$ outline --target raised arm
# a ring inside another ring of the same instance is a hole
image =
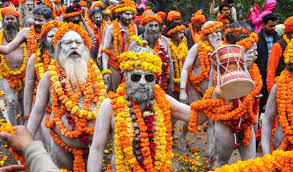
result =
[[[180,78],[180,101],[185,102],[186,104],[187,100],[186,85],[186,84],[188,80],[188,73],[191,69],[197,56],[197,44],[195,44],[189,51],[186,59],[183,66]]]
[[[264,117],[262,125],[261,141],[262,145],[262,149],[264,154],[270,154],[271,152],[270,147],[270,143],[272,131],[272,127],[277,114],[277,106],[276,99],[277,85],[276,83],[273,87],[268,99],[268,100]]]
[[[112,48],[113,32],[113,25],[110,25],[109,28],[108,26],[104,36],[103,49],[108,49],[108,50]],[[107,53],[103,52],[102,55],[102,62],[104,71],[106,69],[108,69],[108,61],[109,55]]]
[[[98,116],[96,120],[94,134],[92,144],[90,148],[90,151],[87,164],[87,171],[90,172],[94,172],[102,171],[102,164],[103,160],[104,150],[107,140],[109,134],[111,129],[111,123],[112,117],[114,112],[113,112],[111,104],[110,99],[105,99],[102,103],[98,113]]]
[[[0,54],[8,55],[9,54],[13,51],[15,50],[23,43],[27,40],[27,35],[29,31],[30,28],[25,28],[21,30],[20,30],[14,39],[15,40],[13,40],[8,44],[4,46],[0,46]]]
[[[26,79],[24,91],[24,113],[26,114],[30,114],[31,112],[33,102],[34,92],[34,88],[36,80],[35,68],[34,67],[35,54],[33,54],[29,59],[28,63],[27,64],[26,71],[26,75],[25,79]],[[26,120],[25,124],[27,122]]]
[[[172,97],[168,95],[166,95],[166,97],[169,103],[170,103],[172,114],[175,119],[185,121],[185,122],[189,122],[191,110],[191,108],[190,106],[185,104],[178,101]],[[200,111],[198,114],[198,125],[200,125],[202,124],[208,119],[203,112]]]
[[[50,77],[49,72],[46,72],[43,76],[37,88],[36,102],[32,110],[32,112],[28,122],[27,127],[32,134],[34,137],[39,127],[45,113],[49,98],[49,88],[51,84],[50,81]]]

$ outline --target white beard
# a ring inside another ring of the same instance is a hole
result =
[[[69,58],[70,59],[67,59],[64,65],[64,68],[66,76],[71,83],[75,86],[80,85],[85,85],[88,73],[87,60],[81,58],[77,59],[73,59]]]

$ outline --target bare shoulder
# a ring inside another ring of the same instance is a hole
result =
[[[44,87],[49,87],[50,85],[51,84],[49,71],[45,72],[41,79],[38,87],[42,86],[42,87],[46,86]]]
[[[104,99],[99,109],[99,116],[101,115],[102,118],[106,118],[105,117],[109,119],[111,119],[114,113],[111,102],[111,99],[109,98],[105,98],[107,99]]]
[[[36,55],[34,54],[33,54],[29,57],[28,61],[27,66],[29,66],[29,68],[34,67],[35,59]]]
[[[196,51],[198,47],[198,43],[197,43],[193,45],[189,51],[192,52]]]
[[[22,29],[21,29],[19,33],[19,35],[25,37],[26,39],[30,30],[30,27],[26,27]]]
[[[167,44],[169,45],[169,42],[167,37],[162,35],[162,41]]]

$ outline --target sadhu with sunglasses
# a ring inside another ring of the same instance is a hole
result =
[[[137,46],[130,52],[125,52],[119,56],[120,68],[124,72],[125,82],[119,85],[116,93],[109,93],[109,98],[104,100],[99,110],[99,114],[97,118],[93,140],[88,160],[88,171],[101,171],[102,167],[103,155],[104,147],[107,141],[108,136],[110,132],[114,143],[114,156],[112,170],[131,169],[135,171],[142,169],[146,171],[151,171],[157,169],[170,171],[172,160],[172,136],[171,115],[176,119],[188,122],[191,110],[190,106],[184,104],[179,102],[170,96],[166,95],[164,91],[156,83],[155,78],[162,73],[162,61],[155,53],[148,49]],[[200,124],[204,117],[201,114],[198,119]],[[125,161],[129,163],[121,163]]]

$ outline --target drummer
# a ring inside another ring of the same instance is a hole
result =
[[[192,116],[190,117],[189,130],[194,133],[196,132],[197,121],[196,121],[198,112],[202,111],[210,121],[213,121],[211,126],[210,124],[208,129],[209,145],[210,152],[209,157],[210,162],[216,161],[215,168],[220,167],[225,164],[227,164],[234,149],[239,149],[242,160],[252,159],[256,157],[256,146],[255,134],[253,126],[257,119],[259,96],[262,85],[261,75],[257,66],[254,62],[256,58],[256,54],[252,53],[255,48],[253,46],[255,42],[254,40],[254,34],[249,34],[248,31],[240,27],[230,27],[226,35],[235,35],[240,37],[245,34],[248,37],[242,40],[234,38],[234,43],[239,46],[232,45],[222,48],[227,48],[232,54],[227,54],[228,58],[237,56],[247,63],[242,65],[247,68],[255,87],[246,95],[240,98],[232,99],[225,99],[220,95],[227,95],[227,92],[222,92],[218,88],[214,87],[209,88],[204,95],[202,100],[192,103]],[[243,55],[243,50],[240,46],[243,46],[246,53],[252,51],[249,55]],[[227,39],[231,42],[232,37]],[[228,63],[227,70],[230,67]],[[220,74],[222,71],[216,71]],[[217,82],[221,82],[218,79]],[[232,94],[237,94],[237,92]]]

